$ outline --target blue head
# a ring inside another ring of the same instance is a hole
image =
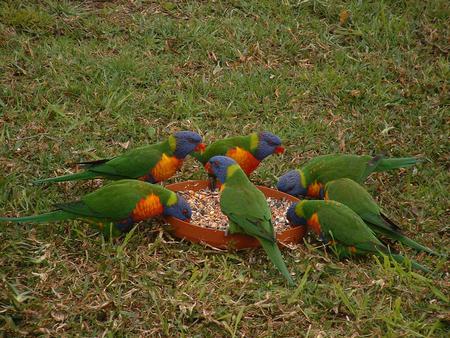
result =
[[[307,188],[303,187],[300,172],[297,170],[291,170],[286,173],[279,178],[277,185],[277,189],[293,196],[307,196]]]
[[[163,212],[164,216],[171,216],[180,219],[180,220],[189,222],[191,218],[192,214],[192,212],[191,208],[185,199],[181,196],[177,194],[177,202],[174,204],[170,206],[164,206],[164,210]]]
[[[229,167],[233,165],[237,165],[237,163],[232,159],[228,157],[224,156],[213,156],[208,162],[205,166],[206,169],[209,173],[214,175],[222,184],[225,183],[227,176],[228,167]]]
[[[288,220],[292,227],[293,226],[305,226],[307,225],[307,221],[305,218],[298,215],[295,210],[298,204],[298,202],[294,203],[288,208],[286,215],[287,220]]]
[[[202,139],[200,135],[194,132],[190,131],[180,131],[175,133],[174,134],[176,144],[174,154],[178,159],[183,159],[192,152],[195,151],[204,150],[206,146],[202,143]]]
[[[255,152],[254,151],[254,156],[260,161],[269,156],[275,153],[280,154],[284,152],[284,148],[281,146],[282,142],[279,137],[269,132],[260,132],[258,135],[258,145]]]

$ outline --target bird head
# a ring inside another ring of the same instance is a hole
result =
[[[177,194],[177,202],[169,206],[168,205],[164,206],[164,210],[163,212],[164,216],[171,216],[180,219],[180,220],[189,222],[191,218],[192,214],[192,212],[191,208],[185,199],[181,196]]]
[[[303,186],[301,176],[301,172],[298,170],[291,170],[286,173],[279,178],[277,185],[277,189],[293,196],[307,196],[307,188]]]
[[[237,165],[237,163],[232,159],[228,157],[224,156],[214,156],[206,163],[205,168],[209,174],[211,174],[215,176],[222,184],[225,183],[227,176],[228,169],[230,166]]]
[[[288,209],[286,215],[286,217],[289,222],[293,227],[298,226],[305,226],[307,225],[307,221],[304,217],[299,215],[297,210],[298,202],[296,202],[291,205]]]
[[[281,146],[282,142],[279,137],[269,132],[260,132],[258,135],[258,144],[254,154],[257,159],[261,161],[268,156],[274,154],[282,154],[284,151],[284,147]]]
[[[194,151],[204,151],[206,146],[202,143],[202,139],[200,135],[194,132],[190,131],[179,131],[173,134],[175,138],[176,144],[174,152],[175,156],[180,159],[184,159],[187,155]]]

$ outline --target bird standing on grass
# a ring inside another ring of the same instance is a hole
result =
[[[338,258],[348,257],[354,255],[365,255],[370,254],[390,256],[396,261],[402,264],[406,261],[405,257],[399,254],[394,253],[379,240],[372,231],[356,213],[346,206],[338,202],[332,201],[305,200],[300,202],[292,204],[288,209],[286,217],[293,226],[306,226],[308,230],[312,232],[325,244],[331,244],[331,247]],[[411,266],[416,269],[430,274],[430,270],[416,262],[411,260]]]
[[[395,240],[418,251],[423,251],[433,255],[441,255],[418,243],[404,235],[401,230],[397,225],[381,212],[380,208],[369,193],[361,185],[350,179],[346,178],[342,178],[326,183],[324,187],[324,199],[340,202],[348,207],[361,217],[364,222],[378,235],[383,235],[393,240]]]
[[[137,179],[151,183],[155,183],[166,180],[173,176],[182,166],[185,157],[194,151],[201,151],[205,149],[201,136],[194,132],[190,131],[179,131],[169,136],[167,140],[156,144],[141,147],[128,151],[123,154],[113,158],[79,163],[85,170],[81,172],[57,177],[36,180],[34,183],[40,183],[84,180],[98,178],[104,178],[114,180],[127,179]]]
[[[43,223],[73,219],[81,219],[85,220],[93,225],[106,236],[116,237],[129,231],[135,223],[159,216],[172,216],[188,222],[191,217],[191,208],[183,198],[175,193],[161,186],[135,180],[121,180],[109,184],[97,190],[82,197],[79,201],[57,204],[55,210],[41,215],[14,218],[0,217],[0,222],[11,222],[20,223],[29,222]]]
[[[249,180],[247,176],[237,163],[232,158],[221,156],[213,156],[207,163],[205,167],[211,173],[219,180],[222,185],[221,187],[220,202],[222,212],[227,216],[229,220],[228,233],[233,234],[239,233],[249,235],[258,239],[269,258],[286,279],[290,285],[294,285],[294,281],[289,273],[277,244],[275,233],[271,218],[271,213],[265,197]]]
[[[412,166],[421,161],[423,159],[409,157],[407,158],[386,158],[382,156],[376,156],[374,157],[366,155],[361,156],[357,155],[350,155],[336,154],[319,156],[310,160],[299,169],[289,171],[279,178],[277,186],[279,190],[294,196],[306,196],[314,198],[323,198],[323,188],[324,184],[330,181],[341,178],[349,178],[361,184],[362,184],[371,173]]]

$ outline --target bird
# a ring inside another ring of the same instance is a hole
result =
[[[129,179],[136,179],[152,183],[160,182],[168,179],[174,175],[182,166],[185,157],[194,151],[201,151],[205,149],[205,146],[200,135],[191,131],[178,131],[168,137],[168,139],[162,142],[133,149],[113,158],[77,163],[82,166],[84,170],[80,172],[63,176],[40,179],[34,181],[34,184],[56,182],[86,180],[97,178],[104,178],[112,180]]]
[[[46,223],[74,219],[84,219],[107,237],[117,237],[131,230],[134,224],[159,216],[171,216],[186,221],[190,220],[192,213],[190,206],[183,197],[161,186],[137,180],[125,179],[124,180],[114,181],[93,192],[87,194],[77,201],[65,203],[59,203],[55,205],[55,210],[43,214],[16,218],[8,217],[0,217],[0,222],[29,223]]]
[[[248,176],[254,171],[265,158],[273,154],[281,154],[285,151],[280,138],[272,133],[265,131],[260,132],[255,132],[245,136],[238,136],[222,139],[214,142],[207,146],[204,152],[194,152],[190,154],[204,165],[214,156],[226,156],[234,159]],[[215,185],[216,181],[213,176],[209,176],[211,189],[215,189]]]
[[[401,158],[386,158],[380,155],[372,157],[368,155],[332,154],[330,155],[323,155],[312,159],[303,165],[301,168],[289,171],[280,177],[277,184],[277,189],[294,196],[306,196],[314,198],[320,197],[321,190],[324,184],[330,181],[341,178],[349,178],[361,184],[362,184],[371,173],[413,166],[424,159],[411,157]]]
[[[221,182],[220,195],[220,201],[221,211],[228,217],[229,221],[227,232],[229,234],[245,234],[254,237],[258,240],[270,259],[291,286],[295,284],[286,266],[280,251],[278,247],[274,229],[271,218],[271,213],[266,199],[262,192],[257,189],[250,181],[240,166],[233,159],[223,156],[215,156],[210,158],[206,165],[206,169],[216,177]]]
[[[339,202],[328,200],[304,200],[293,204],[287,209],[286,217],[292,226],[306,226],[307,230],[313,233],[325,244],[329,244],[338,258],[342,258],[357,255],[365,255],[369,254],[382,255],[387,255],[391,257],[396,261],[402,264],[406,261],[405,257],[399,254],[395,253],[378,239],[374,233],[355,212],[348,207]],[[411,261],[411,266],[416,269],[426,273],[431,273],[429,269],[412,260]]]
[[[339,202],[347,206],[360,216],[365,223],[378,235],[383,235],[393,240],[397,241],[418,251],[423,251],[433,255],[441,256],[438,253],[418,243],[404,235],[399,226],[382,213],[381,209],[366,189],[355,181],[347,178],[336,179],[325,184],[322,195],[325,200],[331,200]]]

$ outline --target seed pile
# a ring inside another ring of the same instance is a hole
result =
[[[218,191],[211,191],[206,189],[195,191],[191,190],[180,192],[178,193],[183,196],[192,208],[192,212],[191,223],[202,227],[225,231],[228,226],[228,218],[221,212],[220,205],[220,195]],[[284,199],[280,200],[269,197],[267,201],[271,210],[272,216],[272,221],[274,226],[275,232],[281,232],[291,227],[290,226],[285,216],[287,210],[292,202]]]

